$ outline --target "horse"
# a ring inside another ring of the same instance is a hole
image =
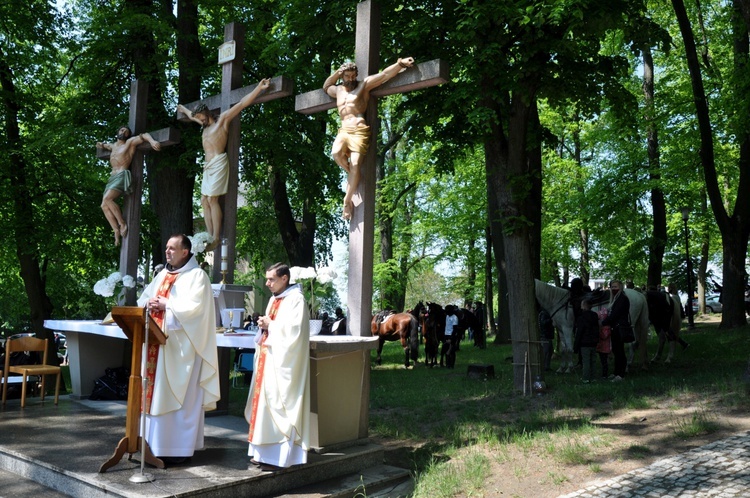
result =
[[[687,343],[680,338],[681,320],[681,305],[678,298],[672,296],[666,292],[652,290],[646,292],[646,298],[648,306],[650,320],[654,327],[659,339],[659,343],[657,352],[652,361],[656,361],[660,359],[665,343],[669,340],[669,350],[665,363],[671,362],[674,352],[674,342],[679,341],[683,346],[683,348],[687,347]]]
[[[535,279],[535,292],[536,298],[542,308],[546,310],[551,316],[556,328],[560,331],[561,345],[561,364],[557,373],[567,373],[571,371],[574,365],[573,358],[573,331],[575,319],[569,290],[554,286]],[[630,302],[630,319],[641,353],[642,366],[645,367],[649,364],[646,348],[650,324],[645,295],[633,289],[623,289]],[[597,304],[601,305],[609,301],[609,292],[601,292],[587,297],[597,297],[592,304],[592,308]]]
[[[425,344],[425,366],[434,367],[437,363],[439,344],[439,336],[441,339],[445,328],[445,313],[442,307],[435,303],[427,302],[427,310],[424,316],[424,321],[422,331]]]
[[[482,323],[481,319],[479,319],[475,313],[466,308],[460,308],[454,307],[457,316],[459,320],[458,329],[458,333],[461,340],[465,337],[465,334],[468,329],[471,329],[475,335],[481,333]]]
[[[371,331],[373,335],[378,337],[379,341],[376,360],[377,365],[381,365],[381,354],[385,340],[392,341],[400,340],[405,354],[405,367],[409,369],[410,363],[410,358],[416,363],[418,356],[419,340],[418,323],[416,318],[411,313],[396,313],[391,310],[384,310],[374,315],[371,324]]]

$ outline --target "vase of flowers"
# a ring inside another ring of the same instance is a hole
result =
[[[112,273],[107,277],[96,282],[93,288],[95,294],[105,297],[110,297],[115,296],[116,292],[119,288],[114,304],[117,305],[123,305],[125,302],[125,295],[126,289],[130,289],[136,287],[136,281],[132,276],[128,275],[122,276],[119,271]],[[111,313],[108,313],[102,323],[113,323]]]
[[[329,293],[332,286],[333,280],[337,277],[337,273],[331,267],[323,267],[316,270],[313,266],[304,268],[295,266],[290,269],[291,283],[299,283],[307,303],[310,319],[310,335],[316,335],[320,332],[323,320],[319,317],[321,300]]]

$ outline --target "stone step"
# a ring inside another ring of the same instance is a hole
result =
[[[395,498],[401,496],[408,496],[413,490],[413,483],[408,470],[402,468],[386,465],[377,465],[363,470],[359,472],[301,487],[279,496],[278,498],[348,498],[361,497],[376,498],[380,497]]]
[[[10,400],[0,414],[0,470],[14,475],[19,483],[26,483],[30,493],[13,492],[13,496],[59,496],[55,493],[82,498],[108,498],[117,497],[136,498],[191,497],[232,498],[239,496],[250,498],[282,495],[307,486],[352,475],[367,476],[367,485],[377,486],[367,469],[379,468],[384,462],[384,448],[365,439],[350,446],[325,448],[325,453],[309,452],[307,464],[271,473],[250,465],[247,453],[246,423],[233,417],[207,419],[205,450],[197,451],[189,462],[159,470],[146,465],[145,472],[153,476],[153,482],[137,483],[131,479],[140,474],[140,454],[127,455],[104,473],[97,472],[101,465],[109,460],[124,433],[124,419],[119,410],[96,410],[81,403],[62,398],[59,406],[35,401],[22,410]],[[0,497],[6,498],[6,489],[0,479]],[[36,493],[41,485],[47,492]]]
[[[52,490],[30,479],[26,479],[8,471],[0,470],[0,498],[65,498],[67,495]]]

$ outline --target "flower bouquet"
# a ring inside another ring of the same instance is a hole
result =
[[[211,242],[213,242],[213,237],[207,232],[199,232],[192,236],[188,236],[188,238],[191,242],[192,246],[192,252],[196,255],[204,253]]]
[[[295,266],[290,269],[291,279],[291,283],[299,283],[306,300],[311,320],[319,320],[320,303],[323,298],[327,296],[331,289],[333,280],[337,277],[337,273],[331,267],[322,267],[317,270],[312,267],[308,267],[304,268]]]
[[[116,290],[120,285],[120,289],[115,300],[115,304],[120,305],[124,303],[125,299],[125,289],[135,288],[136,283],[135,279],[129,275],[122,276],[119,271],[112,273],[107,277],[96,282],[93,288],[95,294],[105,297],[111,297],[115,295]],[[114,323],[110,313],[109,313],[102,322],[103,324]]]

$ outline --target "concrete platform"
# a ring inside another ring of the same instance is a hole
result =
[[[292,467],[275,473],[263,472],[248,463],[246,436],[247,425],[243,418],[228,416],[206,417],[206,448],[196,453],[188,463],[159,469],[146,465],[145,472],[153,476],[153,481],[141,484],[129,481],[131,477],[140,474],[140,454],[127,455],[116,465],[103,474],[98,472],[99,467],[111,457],[117,444],[125,432],[125,402],[74,400],[63,396],[56,408],[50,396],[42,405],[39,398],[28,398],[26,407],[21,409],[19,400],[8,400],[6,407],[0,410],[0,497],[73,496],[80,498],[198,496],[224,497],[307,496],[353,496],[364,489],[368,496],[378,496],[378,491],[385,489],[400,490],[394,496],[408,494],[409,474],[407,470],[383,465],[383,448],[366,440],[345,448],[332,448],[325,454],[310,453],[306,465]]]

